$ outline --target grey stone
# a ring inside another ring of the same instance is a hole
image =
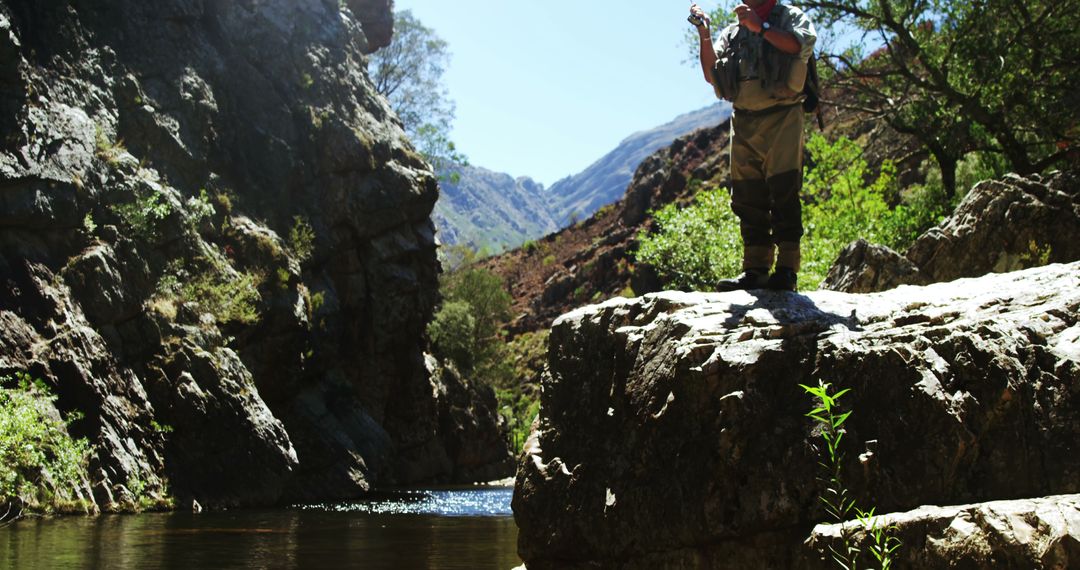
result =
[[[873,244],[861,238],[843,250],[830,269],[822,285],[824,289],[854,293],[865,293],[888,290],[903,284],[926,284],[927,280],[920,275],[918,267],[908,259],[887,247]]]
[[[798,385],[829,381],[837,390],[850,388],[841,405],[854,413],[845,425],[845,483],[861,506],[885,513],[912,509],[925,504],[959,504],[1080,492],[1080,350],[1080,262],[864,295],[819,291],[803,295],[769,291],[714,294],[667,292],[631,299],[615,299],[566,314],[553,324],[535,445],[520,459],[513,506],[519,530],[519,553],[530,568],[698,568],[794,567],[805,555],[801,543],[826,516],[818,498],[825,489],[818,477],[815,424],[805,416],[813,401]]]
[[[1080,565],[1080,495],[1061,495],[1036,499],[1000,501],[949,507],[923,506],[911,511],[876,517],[867,522],[871,527],[891,528],[890,534],[901,542],[894,558],[894,568],[1037,569],[1065,570]],[[833,568],[829,548],[843,551],[845,539],[868,553],[874,541],[866,525],[858,520],[842,524],[816,526],[806,544],[813,554],[807,556],[807,562],[798,568]]]

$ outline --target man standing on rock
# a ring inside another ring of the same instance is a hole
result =
[[[799,241],[802,235],[800,192],[802,183],[803,127],[803,88],[816,37],[813,25],[800,9],[770,0],[745,0],[733,11],[738,20],[723,29],[713,45],[708,19],[696,3],[690,9],[700,35],[700,60],[705,79],[712,85],[717,96],[733,103],[731,154],[732,209],[739,218],[744,247],[743,272],[739,277],[722,280],[716,287],[722,291],[764,288],[795,291],[801,258]],[[775,261],[775,271],[769,275]]]

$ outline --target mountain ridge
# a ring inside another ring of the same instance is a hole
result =
[[[731,108],[729,104],[720,102],[680,115],[667,123],[654,128],[636,132],[626,137],[610,152],[603,156],[580,173],[558,180],[547,189],[549,203],[557,221],[564,227],[575,221],[589,217],[602,207],[619,200],[630,183],[638,166],[653,153],[668,146],[678,138],[699,129],[714,126],[730,118]]]
[[[440,170],[441,192],[433,216],[442,244],[464,244],[474,249],[502,252],[552,233],[590,216],[602,207],[619,200],[632,180],[634,171],[651,154],[693,131],[723,123],[730,115],[730,105],[718,103],[677,116],[663,125],[629,134],[617,146],[579,173],[566,177],[547,187],[527,176],[514,176],[478,166],[451,166]]]

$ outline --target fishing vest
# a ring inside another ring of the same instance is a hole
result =
[[[773,106],[800,103],[804,98],[803,89],[807,74],[807,60],[802,53],[812,52],[812,40],[809,48],[798,54],[787,54],[776,48],[761,36],[734,22],[721,31],[717,39],[717,64],[713,71],[714,86],[718,96],[733,102],[736,109],[756,111]],[[807,26],[812,39],[814,31],[802,11],[778,3],[769,14],[768,22],[772,28],[799,35],[795,28],[797,19]]]

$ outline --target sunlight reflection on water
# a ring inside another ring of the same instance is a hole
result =
[[[513,488],[491,488],[477,489],[466,489],[382,491],[365,500],[347,503],[306,505],[294,507],[302,510],[389,515],[482,516],[508,516],[513,515],[510,506]]]

